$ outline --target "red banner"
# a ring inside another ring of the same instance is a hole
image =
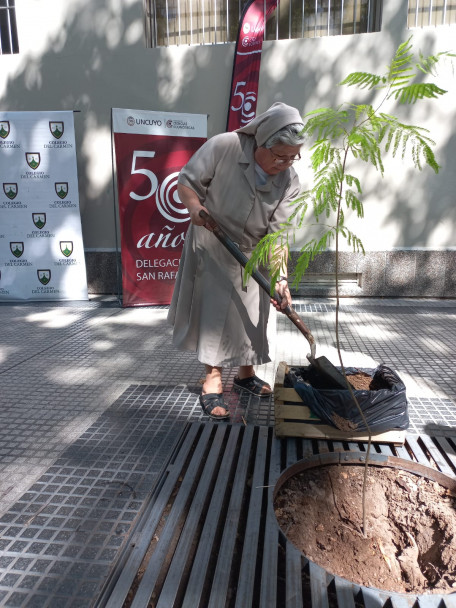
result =
[[[189,219],[188,211],[179,200],[177,192],[177,180],[180,170],[207,138],[207,115],[178,114],[118,109],[113,109],[113,125],[121,238],[123,306],[166,305],[170,303]]]
[[[265,24],[267,20],[278,5],[278,0],[251,0],[245,7],[242,14],[239,27],[233,69],[230,99],[227,122],[227,131],[232,131],[248,124],[256,115],[259,76]]]

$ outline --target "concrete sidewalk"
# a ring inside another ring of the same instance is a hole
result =
[[[171,343],[171,329],[166,322],[167,307],[121,308],[113,298],[96,297],[87,302],[0,304],[0,472],[0,513],[4,512],[52,463],[81,434],[130,387],[136,385],[198,386],[205,370],[193,354],[175,351]],[[456,340],[456,300],[397,300],[345,299],[341,301],[341,341],[345,365],[372,367],[384,362],[396,370],[405,383],[411,407],[411,432],[423,432],[430,425],[456,428],[456,369],[454,351]],[[272,314],[269,331],[272,361],[257,372],[273,384],[277,364],[282,360],[294,365],[306,365],[307,342],[285,316]],[[295,308],[312,331],[317,344],[317,356],[326,355],[333,363],[338,364],[334,341],[335,301],[321,300],[294,300]],[[225,392],[231,393],[232,379],[236,370],[224,370]],[[236,393],[227,399],[239,399]]]
[[[204,369],[193,354],[177,352],[171,345],[171,328],[166,324],[166,307],[122,308],[113,299],[98,297],[86,302],[0,304],[0,604],[4,606],[89,606],[128,532],[185,422],[205,420],[197,401]],[[395,369],[406,385],[411,423],[409,433],[456,437],[456,374],[453,349],[456,342],[456,300],[399,300],[343,299],[340,311],[340,340],[346,366],[373,367],[382,362]],[[256,372],[273,385],[277,364],[282,360],[294,365],[307,364],[308,343],[285,316],[273,314],[269,329],[272,361]],[[325,355],[336,364],[334,299],[295,299],[294,307],[311,329],[317,344],[317,356]],[[224,389],[232,423],[274,425],[272,399],[245,398],[231,388],[236,370],[224,370]],[[50,599],[65,565],[66,586],[55,601]],[[84,569],[85,585],[73,586],[77,563],[79,580]],[[87,579],[95,564],[100,571]]]

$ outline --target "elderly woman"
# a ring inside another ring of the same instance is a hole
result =
[[[252,279],[243,286],[243,269],[218,240],[199,214],[202,209],[208,212],[248,257],[261,238],[267,234],[276,231],[291,213],[290,202],[296,198],[300,189],[298,177],[291,165],[297,159],[304,139],[300,134],[303,127],[301,116],[296,108],[277,102],[242,129],[212,137],[197,151],[180,173],[178,188],[179,197],[190,213],[191,223],[186,237],[168,318],[174,326],[173,343],[178,349],[194,351],[207,370],[200,400],[203,411],[214,419],[228,418],[229,414],[224,405],[221,371],[223,367],[239,366],[238,376],[234,380],[234,385],[261,397],[271,394],[271,387],[255,375],[254,366],[270,362],[266,331],[271,299]],[[286,276],[286,252],[276,289],[282,298],[281,306],[272,301],[278,310],[292,303]]]

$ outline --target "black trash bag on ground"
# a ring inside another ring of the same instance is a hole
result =
[[[374,370],[368,369],[346,368],[347,376],[361,372],[371,376],[370,390],[353,390],[371,432],[378,433],[394,430],[406,430],[409,425],[409,419],[405,385],[393,370],[382,364]],[[299,395],[306,406],[323,422],[340,430],[351,432],[361,432],[367,430],[362,417],[348,390],[330,389],[324,389],[324,380],[312,366],[298,368],[291,367],[288,373],[288,380]]]

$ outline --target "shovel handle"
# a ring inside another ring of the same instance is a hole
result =
[[[215,236],[242,266],[244,269],[249,260],[239,248],[204,209],[200,209],[199,215],[210,228]],[[316,348],[315,341],[310,330],[292,307],[288,305],[285,309],[281,310],[305,337],[309,343],[312,352],[308,356],[309,361],[314,360]],[[281,304],[282,298],[276,290],[271,296],[271,284],[259,271],[253,270],[251,276],[268,295]]]

